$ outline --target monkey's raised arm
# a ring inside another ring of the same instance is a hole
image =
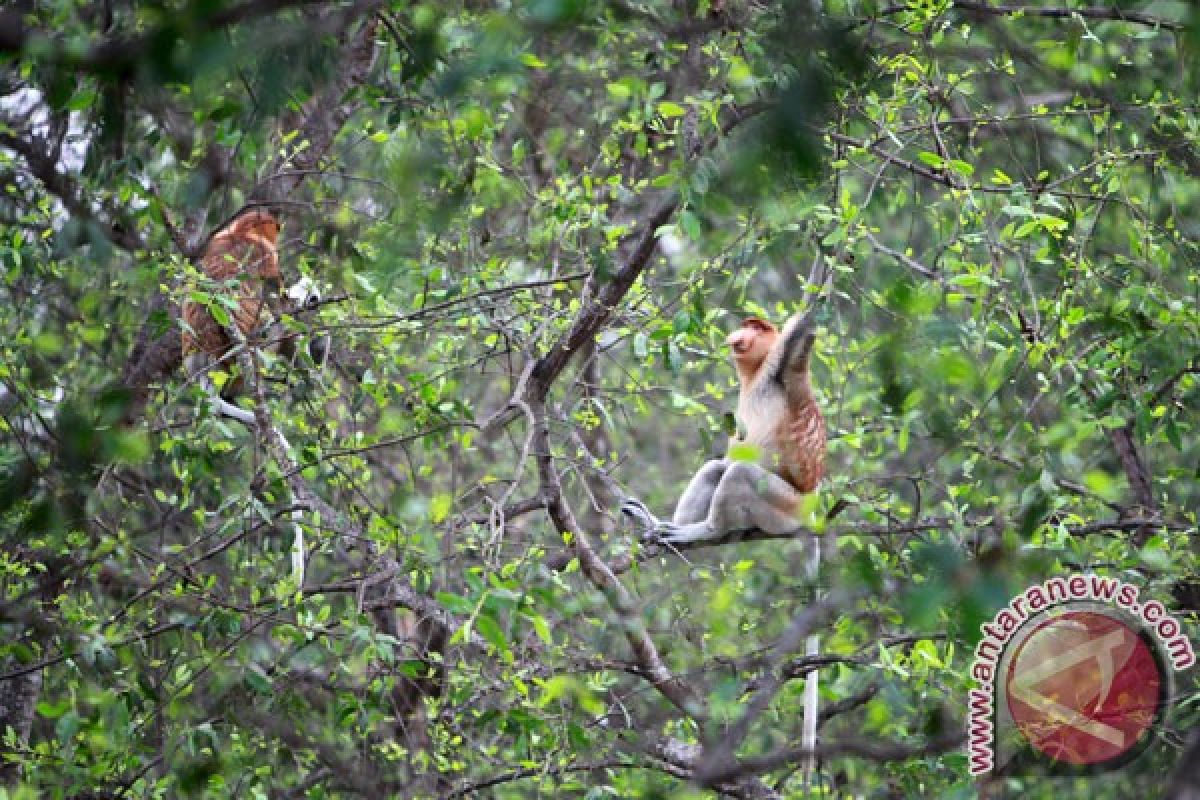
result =
[[[778,383],[792,396],[795,392],[809,390],[807,378],[812,347],[815,340],[814,325],[810,313],[802,315],[798,314],[790,318],[784,328],[777,343],[770,353],[764,366],[768,379]]]

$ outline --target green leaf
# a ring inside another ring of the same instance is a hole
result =
[[[658,103],[657,110],[660,115],[667,118],[680,117],[686,115],[686,109],[682,106],[670,101],[663,101]]]
[[[65,747],[69,747],[72,741],[81,728],[81,720],[79,715],[74,711],[70,711],[61,716],[55,726],[55,732],[58,742]]]
[[[94,89],[88,88],[83,88],[76,93],[67,104],[67,109],[71,111],[82,111],[91,107],[95,102],[97,98],[97,93]]]
[[[694,242],[699,241],[702,235],[700,221],[696,215],[689,210],[685,210],[680,213],[679,223],[682,230],[688,239]]]
[[[430,500],[430,508],[429,513],[430,521],[435,525],[440,523],[447,518],[452,507],[453,498],[450,494],[444,493],[435,493]]]
[[[438,603],[448,610],[456,614],[468,614],[474,612],[475,604],[466,598],[453,593],[441,591],[442,592],[436,592],[434,596]]]
[[[638,332],[633,339],[633,350],[634,354],[638,359],[643,360],[648,356],[648,336],[643,332]]]
[[[1041,224],[1039,220],[1034,219],[1024,223],[1017,228],[1014,233],[1014,237],[1019,239],[1024,238],[1041,229]]]
[[[608,83],[606,86],[608,93],[618,100],[626,100],[632,96],[632,91],[630,87],[623,83]]]
[[[549,625],[543,616],[535,614],[527,614],[526,617],[533,627],[538,637],[545,645],[549,646],[553,644],[553,640]]]
[[[57,719],[70,710],[73,706],[68,698],[63,698],[62,702],[55,704],[44,700],[37,703],[37,714],[48,719]]]
[[[927,165],[936,169],[941,169],[945,167],[945,160],[938,154],[927,151],[922,151],[918,153],[918,159]]]
[[[972,176],[974,174],[975,170],[974,166],[966,161],[958,160],[950,160],[949,163],[950,168],[956,173],[968,177]]]
[[[243,674],[245,682],[248,688],[260,695],[270,695],[274,693],[274,688],[272,683],[268,676],[255,664],[249,664]]]
[[[482,637],[500,652],[507,653],[511,650],[508,641],[496,620],[489,615],[481,613],[474,619],[475,627]]]
[[[728,457],[734,461],[745,462],[757,462],[761,455],[761,451],[759,447],[749,443],[739,442],[734,444],[729,448]]]

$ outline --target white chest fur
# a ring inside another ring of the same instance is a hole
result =
[[[779,391],[769,391],[770,387],[764,387],[757,383],[751,390],[743,393],[738,405],[738,419],[744,433],[742,440],[747,443],[762,446],[772,445],[778,433],[778,425],[786,411],[784,394]]]

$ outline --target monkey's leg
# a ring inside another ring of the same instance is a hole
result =
[[[665,526],[699,522],[707,517],[713,494],[729,462],[723,459],[708,461],[693,477],[677,504],[672,523],[665,523],[655,516],[643,502],[635,498],[628,498],[622,503],[621,512],[630,518],[633,523],[642,530],[643,538],[659,539],[658,531]]]
[[[794,513],[800,496],[792,486],[775,474],[754,463],[737,462],[727,468],[714,493],[708,517],[703,521],[684,525],[662,524],[655,531],[660,541],[670,544],[677,544],[722,538],[732,532],[754,529],[760,529],[769,533],[784,533],[798,527]]]
[[[214,412],[236,419],[249,427],[253,427],[256,423],[256,421],[253,413],[239,407],[223,399],[215,391],[210,395],[211,401],[211,406]]]
[[[209,398],[212,411],[236,419],[246,425],[252,427],[256,424],[254,414],[231,403],[222,398],[208,375],[208,369],[211,365],[211,360],[205,355],[201,353],[194,353],[186,357],[184,361],[185,370],[190,374],[194,375]]]
[[[727,459],[716,459],[708,462],[695,474],[677,504],[672,521],[676,526],[700,522],[708,517],[713,496],[729,465]]]
[[[715,529],[724,532],[752,529],[760,529],[769,533],[781,534],[798,528],[796,513],[801,495],[783,478],[757,464],[741,462],[731,466],[718,488],[708,520]]]

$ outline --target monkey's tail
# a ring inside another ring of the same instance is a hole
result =
[[[291,553],[291,559],[292,573],[298,589],[302,589],[304,584],[306,565],[306,553],[303,527],[301,523],[304,513],[299,509],[294,509],[291,513],[292,524],[294,535]]]
[[[303,525],[303,509],[295,506],[290,513],[290,518],[293,530],[293,540],[290,554],[292,574],[297,590],[303,589],[306,570],[306,548]],[[280,446],[289,457],[293,456],[293,451],[289,442],[277,426],[272,425],[269,434],[275,437]]]
[[[818,679],[818,670],[814,668],[806,676],[803,706],[803,715],[801,737],[801,747],[809,754],[804,758],[803,768],[806,784],[815,785],[817,761],[815,751],[817,738],[816,734],[819,710]],[[820,541],[814,537],[806,566],[806,572],[813,588],[814,600],[816,596],[816,583],[819,571],[821,550]],[[816,657],[819,652],[819,638],[814,632],[808,636],[806,642],[806,657]]]

